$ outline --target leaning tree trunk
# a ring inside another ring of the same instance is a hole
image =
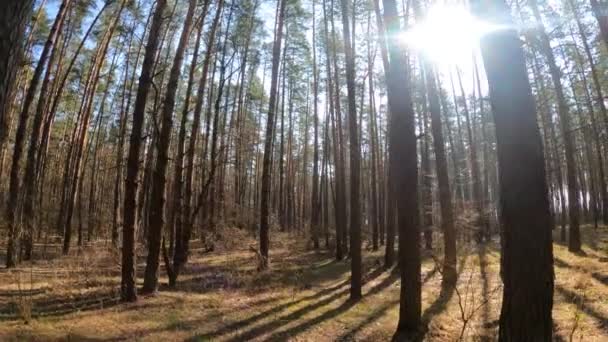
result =
[[[14,266],[17,241],[20,237],[20,225],[19,220],[18,205],[20,185],[20,163],[25,141],[25,135],[28,123],[30,111],[43,71],[50,53],[54,47],[56,39],[62,27],[63,22],[69,6],[70,0],[64,0],[61,5],[58,11],[54,22],[39,58],[38,62],[23,101],[23,106],[20,114],[15,137],[13,156],[10,174],[9,189],[6,220],[9,226],[8,232],[7,253],[7,267]],[[20,8],[14,7],[13,11]],[[6,23],[12,23],[9,19]]]
[[[541,139],[537,125],[535,106],[527,74],[522,44],[515,29],[503,29],[488,34],[481,39],[481,50],[487,75],[496,129],[498,161],[500,176],[501,214],[503,246],[501,262],[501,272],[504,285],[502,307],[500,318],[499,341],[552,341],[552,320],[553,286],[554,282],[550,210]],[[485,19],[491,18],[509,28],[514,27],[509,14],[509,9],[502,0],[494,0],[491,8],[477,8],[477,14]]]
[[[23,217],[25,221],[25,236],[23,240],[25,245],[25,251],[24,260],[30,260],[32,255],[33,241],[34,219],[35,215],[34,210],[36,178],[36,158],[38,147],[40,142],[41,128],[45,114],[45,111],[53,67],[60,55],[59,47],[54,44],[46,69],[45,75],[42,82],[37,104],[34,113],[33,121],[31,127],[30,140],[27,153],[25,170],[24,175],[24,190],[25,194],[22,205],[23,211]],[[53,38],[56,42],[60,36],[64,18],[57,29],[56,36]],[[62,8],[60,11],[67,11],[67,8]],[[65,2],[61,5],[68,6]]]
[[[11,120],[10,116],[17,75],[22,64],[24,39],[26,26],[30,19],[30,15],[33,8],[34,0],[5,0],[0,3],[0,151],[4,151],[4,145],[8,137],[9,128]]]
[[[98,86],[101,70],[103,67],[108,49],[122,12],[126,5],[127,1],[123,0],[116,12],[113,20],[107,30],[102,39],[91,69],[84,96],[79,114],[80,119],[76,127],[77,131],[75,150],[73,156],[68,155],[66,166],[67,174],[72,174],[71,181],[65,180],[67,192],[66,197],[66,205],[65,217],[59,217],[60,223],[62,219],[65,226],[65,230],[63,249],[63,254],[67,254],[70,248],[71,230],[71,223],[76,199],[76,195],[81,183],[83,154],[87,145],[88,135],[88,130],[92,109],[94,97]],[[87,88],[89,94],[87,97]],[[70,167],[71,163],[74,166]]]
[[[175,100],[181,74],[181,69],[192,25],[197,0],[190,0],[188,9],[170,73],[160,119],[161,128],[156,146],[157,159],[153,175],[152,190],[150,201],[148,240],[148,253],[143,284],[142,293],[154,293],[158,287],[158,271],[162,231],[164,221],[166,173],[169,159],[168,153],[173,123],[173,111],[175,107]],[[175,280],[171,266],[167,265],[171,280]]]
[[[579,221],[579,190],[576,176],[575,145],[574,133],[570,123],[570,113],[563,89],[561,78],[561,71],[557,65],[555,57],[551,47],[549,38],[545,30],[536,0],[532,0],[530,4],[539,27],[540,49],[547,61],[553,83],[558,105],[558,113],[560,121],[565,153],[568,196],[569,231],[568,248],[570,252],[577,252],[581,250],[581,243]]]
[[[197,35],[191,65],[190,64],[189,76],[181,119],[177,150],[177,154],[175,162],[175,169],[173,189],[173,221],[168,222],[169,225],[175,224],[175,248],[173,258],[172,272],[169,275],[170,286],[176,283],[182,265],[186,259],[186,252],[185,247],[189,241],[183,241],[187,238],[189,240],[190,236],[184,233],[184,222],[188,222],[188,218],[184,214],[182,210],[185,204],[182,197],[184,184],[183,177],[183,166],[185,151],[186,127],[188,120],[189,107],[199,53],[204,24],[210,0],[206,0],[197,29]]]
[[[220,0],[217,7],[215,16],[210,28],[209,37],[209,42],[203,64],[201,79],[198,86],[197,97],[193,117],[193,121],[189,143],[186,156],[186,167],[185,182],[184,197],[183,201],[184,205],[184,210],[183,245],[183,262],[186,262],[188,257],[189,244],[192,228],[197,213],[197,209],[193,212],[191,203],[193,195],[194,169],[194,162],[195,150],[199,133],[200,121],[206,86],[209,68],[213,55],[215,43],[215,37],[221,14],[224,1]]]
[[[163,13],[167,4],[167,0],[157,0],[155,11],[148,36],[134,108],[133,119],[127,163],[127,176],[125,184],[124,214],[123,223],[123,234],[121,288],[121,301],[136,301],[137,297],[136,285],[135,258],[136,205],[136,199],[138,183],[140,149],[141,145],[143,128],[145,117],[145,110],[148,94],[152,84],[154,63],[155,56],[159,45],[159,35],[163,21]]]

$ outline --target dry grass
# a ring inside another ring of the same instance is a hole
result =
[[[294,236],[281,235],[275,239],[271,252],[271,270],[260,273],[256,271],[255,255],[247,248],[255,242],[242,233],[238,250],[229,251],[235,244],[218,245],[214,252],[203,253],[204,247],[195,241],[193,256],[175,290],[162,287],[158,295],[140,298],[136,304],[118,304],[119,265],[117,253],[101,244],[87,247],[67,258],[49,256],[15,270],[0,270],[0,341],[98,341],[102,340],[123,341],[141,340],[162,341],[235,341],[268,340],[317,341],[375,341],[390,340],[398,319],[399,279],[397,271],[382,269],[382,252],[365,252],[364,299],[357,303],[348,302],[349,266],[347,261],[336,262],[330,254],[307,250]],[[464,341],[491,341],[495,339],[501,299],[497,244],[489,244],[483,248],[469,247],[461,249],[459,259],[459,282],[456,290],[441,290],[441,276],[431,255],[426,252],[423,265],[423,318],[427,326],[423,339],[427,341],[455,341],[461,334]],[[608,341],[608,229],[596,231],[584,226],[585,254],[573,255],[562,245],[555,243],[556,275],[554,314],[556,340],[589,341]],[[144,271],[141,257],[137,273]],[[28,304],[31,318],[26,320]],[[463,316],[468,323],[463,331]],[[56,250],[47,246],[51,254]]]

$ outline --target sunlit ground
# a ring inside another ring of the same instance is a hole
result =
[[[165,271],[161,268],[161,292],[155,297],[143,297],[135,304],[118,304],[118,287],[120,283],[119,254],[99,243],[84,248],[76,258],[76,251],[68,257],[60,257],[61,245],[35,246],[38,253],[46,249],[46,254],[32,265],[26,263],[11,271],[0,269],[0,341],[267,341],[388,341],[395,330],[398,318],[400,283],[397,270],[384,270],[382,251],[364,253],[364,274],[363,299],[355,304],[349,301],[349,260],[336,262],[331,253],[311,251],[291,235],[273,234],[271,253],[272,269],[257,273],[255,257],[245,246],[256,243],[250,236],[230,233],[235,243],[205,254],[198,241],[193,244],[193,256],[180,278],[176,289],[167,289]],[[464,341],[493,341],[497,333],[502,294],[499,272],[499,243],[495,241],[482,247],[460,245],[458,260],[459,279],[456,291],[442,291],[440,273],[429,253],[423,252],[422,279],[423,341],[456,341],[462,333]],[[602,227],[596,231],[590,226],[582,226],[584,254],[576,255],[568,252],[565,246],[555,242],[554,341],[608,341],[608,228]],[[30,301],[29,309],[35,318],[24,324],[22,309],[27,309],[20,298]],[[441,255],[441,237],[436,234],[434,254]],[[140,286],[144,258],[141,254],[138,267]],[[463,332],[462,309],[469,321]]]

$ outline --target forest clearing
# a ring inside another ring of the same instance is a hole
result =
[[[77,259],[59,256],[60,245],[49,246],[47,253],[59,259],[46,258],[10,271],[2,270],[0,277],[0,340],[7,341],[160,341],[175,340],[198,341],[379,341],[390,340],[398,317],[399,290],[398,269],[384,269],[381,252],[364,253],[363,301],[351,302],[348,297],[348,260],[336,261],[331,254],[308,249],[288,234],[280,234],[272,245],[273,266],[269,271],[257,272],[255,255],[245,247],[206,254],[198,241],[193,241],[193,258],[175,289],[167,289],[167,277],[161,277],[161,291],[134,304],[119,304],[119,260],[101,244],[83,247]],[[442,290],[440,272],[431,254],[423,254],[422,275],[423,321],[426,327],[421,337],[426,341],[455,341],[461,338],[468,341],[491,341],[496,334],[501,298],[498,245],[494,242],[486,245],[464,247],[459,251],[457,291]],[[555,341],[606,341],[608,337],[608,228],[602,227],[597,231],[589,226],[583,226],[583,254],[571,255],[563,245],[555,244],[556,287],[553,312]],[[29,315],[20,311],[27,308]]]
[[[0,0],[0,264],[0,341],[98,341],[113,340],[202,341],[494,341],[505,342],[608,341],[608,0]]]

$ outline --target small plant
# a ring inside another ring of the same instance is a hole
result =
[[[463,287],[458,285],[458,281],[453,286],[454,293],[456,294],[460,316],[461,327],[457,341],[465,341],[466,332],[470,323],[478,312],[489,303],[490,300],[502,289],[502,285],[498,285],[488,292],[487,296],[480,301],[478,299],[475,293],[475,289],[473,280],[476,273],[472,267],[470,267],[468,273],[468,277]],[[430,255],[436,264],[435,266],[443,278],[443,263],[434,255]]]

